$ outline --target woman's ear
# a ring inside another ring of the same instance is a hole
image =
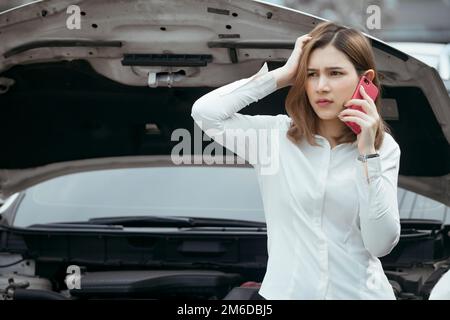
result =
[[[372,69],[368,69],[368,70],[364,72],[364,75],[371,81],[373,81],[375,77],[375,71]]]

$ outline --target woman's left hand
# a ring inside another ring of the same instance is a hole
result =
[[[353,122],[359,125],[362,131],[357,136],[357,143],[360,154],[371,154],[376,152],[375,147],[375,139],[378,127],[381,120],[374,102],[366,92],[362,86],[360,86],[360,93],[364,99],[352,99],[346,102],[343,106],[359,105],[365,112],[365,113],[355,109],[348,108],[340,112],[338,116],[341,121],[348,122]]]

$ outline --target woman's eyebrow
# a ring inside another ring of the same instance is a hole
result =
[[[344,68],[340,67],[326,67],[325,70],[344,70]],[[308,68],[307,71],[316,71],[319,69],[312,68]]]

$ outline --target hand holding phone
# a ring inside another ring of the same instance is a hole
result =
[[[378,95],[378,90],[377,86],[372,83],[372,81],[365,76],[363,75],[360,79],[360,80],[353,94],[351,99],[364,99],[361,94],[360,91],[360,86],[364,86],[363,87],[365,91],[371,98],[374,102]],[[358,135],[361,131],[361,129],[359,125],[353,122],[344,122],[345,124],[351,128],[354,133]],[[355,109],[365,113],[361,106],[357,105],[352,105],[347,108]]]

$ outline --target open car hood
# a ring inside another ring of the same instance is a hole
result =
[[[4,198],[37,183],[53,177],[79,171],[116,167],[146,166],[146,155],[169,154],[174,142],[170,140],[171,132],[177,128],[194,129],[190,111],[195,100],[213,88],[252,75],[267,61],[270,68],[280,67],[289,56],[299,35],[307,33],[322,20],[317,17],[280,6],[254,1],[199,1],[189,0],[167,1],[157,0],[115,1],[109,0],[59,1],[38,1],[0,14],[0,113],[2,118],[0,152],[0,196]],[[373,46],[377,65],[383,87],[383,117],[387,120],[402,151],[399,186],[450,205],[450,100],[445,87],[436,70],[370,36]],[[284,88],[242,111],[248,114],[284,114],[284,99],[288,89]],[[80,28],[76,29],[77,8],[69,5],[77,5],[80,13]]]

